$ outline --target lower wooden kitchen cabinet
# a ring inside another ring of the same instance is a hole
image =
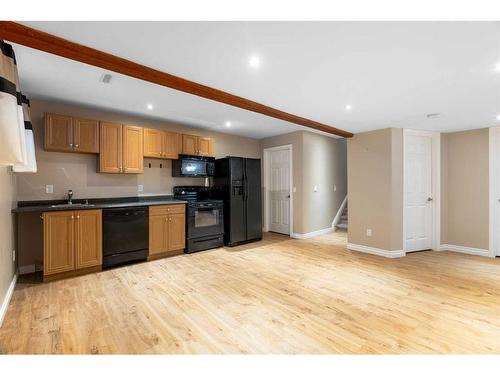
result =
[[[185,246],[185,204],[174,205],[152,206],[149,209],[149,259],[155,259],[165,256],[174,255],[182,253]]]
[[[46,212],[42,215],[43,220],[44,254],[44,281],[78,274],[96,271],[101,269],[102,261],[102,210],[76,210],[74,211]]]

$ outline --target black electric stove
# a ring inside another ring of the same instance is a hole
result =
[[[191,253],[223,246],[224,225],[223,212],[223,200],[211,199],[211,190],[209,187],[193,186],[176,186],[173,190],[175,199],[187,201],[186,240],[186,244],[185,253]]]

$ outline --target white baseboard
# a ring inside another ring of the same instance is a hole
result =
[[[295,239],[307,239],[315,237],[321,235],[329,233],[335,230],[333,227],[323,229],[312,232],[304,233],[303,234],[299,233],[291,233],[290,237],[294,238]]]
[[[332,228],[335,228],[336,226],[339,222],[345,207],[347,203],[347,194],[346,196],[341,204],[339,209],[337,212],[337,213],[332,222]]]
[[[474,255],[485,256],[493,256],[488,249],[474,248],[448,244],[441,244],[439,250],[442,251],[450,251],[457,252]]]
[[[350,243],[347,244],[347,249],[366,253],[385,257],[390,258],[397,258],[402,257],[406,255],[404,251],[402,250],[389,250],[371,247]]]
[[[15,273],[13,278],[1,305],[0,310],[0,327],[2,326],[3,322],[5,316],[12,296],[16,285],[17,279],[17,273]]]

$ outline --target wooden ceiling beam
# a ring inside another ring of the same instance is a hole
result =
[[[170,74],[145,66],[123,58],[82,45],[11,21],[0,21],[0,39],[5,40],[42,51],[132,77],[180,91],[222,103],[317,130],[343,137],[353,137],[352,133],[324,124],[288,113],[241,97]]]

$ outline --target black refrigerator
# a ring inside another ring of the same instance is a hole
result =
[[[225,228],[224,241],[225,245],[232,246],[262,239],[262,214],[261,191],[261,163],[260,159],[245,158],[229,156],[215,161],[215,173],[212,190],[214,197],[215,198],[224,200],[224,230]]]

